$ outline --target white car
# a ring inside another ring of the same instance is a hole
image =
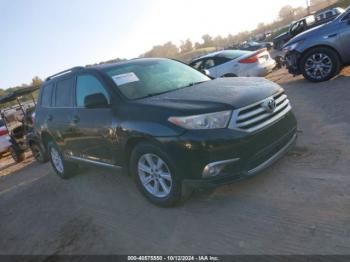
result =
[[[266,49],[262,49],[254,52],[250,51],[236,50],[225,50],[212,53],[196,59],[189,64],[194,68],[205,73],[210,76],[215,78],[222,77],[264,77],[269,73],[275,68],[276,64],[275,60],[271,58],[269,53]]]

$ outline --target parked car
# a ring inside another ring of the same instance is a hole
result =
[[[49,77],[42,86],[36,111],[35,129],[43,147],[48,153],[54,170],[62,179],[76,173],[79,162],[114,168],[126,167],[134,178],[139,189],[152,203],[163,206],[171,206],[178,202],[189,188],[196,187],[218,186],[249,177],[264,169],[286,153],[296,140],[296,120],[292,112],[289,100],[280,86],[262,78],[225,78],[212,80],[205,75],[180,62],[166,59],[137,59],[114,64],[74,68]]]
[[[4,121],[2,120],[4,119],[0,119],[0,159],[3,153],[9,152],[9,149],[11,145],[10,138],[8,132],[8,130]]]
[[[329,19],[334,18],[341,14],[345,12],[345,10],[339,7],[335,7],[335,8],[328,9],[317,14],[316,15],[316,21],[328,20]]]
[[[246,41],[238,45],[233,45],[228,48],[229,49],[243,50],[254,51],[260,50],[264,48],[265,48],[268,50],[272,49],[273,45],[273,43],[271,42],[262,42],[250,41]]]
[[[266,49],[262,49],[255,52],[250,51],[234,50],[225,50],[212,53],[196,59],[189,64],[194,68],[205,73],[214,78],[223,77],[234,77],[238,76],[243,77],[265,76],[269,73],[275,68],[276,64],[275,60],[272,59]]]
[[[341,15],[331,22],[304,32],[291,40],[285,45],[284,49],[286,53],[285,60],[288,69],[291,74],[297,75],[302,74],[307,79],[313,82],[322,82],[330,79],[339,73],[342,66],[350,65],[350,6],[346,12]]]
[[[299,20],[292,23],[291,24],[287,32],[281,34],[274,38],[273,42],[274,46],[275,49],[280,50],[281,50],[284,45],[285,44],[291,39],[301,33],[312,28],[316,27],[331,21],[335,18],[333,17],[329,17],[329,18],[318,21],[316,21],[316,19],[314,15],[310,15],[308,16],[303,18]]]

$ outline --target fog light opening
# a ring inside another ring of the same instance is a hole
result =
[[[205,166],[205,167],[202,174],[203,177],[213,177],[218,176],[227,165],[233,162],[235,162],[239,160],[240,159],[229,159],[231,160],[227,160],[211,163]]]

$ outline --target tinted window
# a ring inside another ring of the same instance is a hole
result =
[[[209,69],[215,66],[215,63],[213,58],[208,58],[210,59],[205,59],[207,60],[203,61],[203,68],[205,69]]]
[[[56,85],[55,100],[55,106],[58,107],[69,107],[73,106],[73,98],[72,94],[73,82],[72,78],[68,78],[70,79],[66,79],[58,81]]]
[[[51,105],[52,92],[53,88],[53,84],[51,84],[49,85],[43,86],[42,89],[41,102],[41,106],[46,107],[50,107]]]
[[[329,18],[333,16],[333,12],[331,11],[330,11],[326,13],[326,18]]]
[[[189,65],[196,69],[198,69],[196,70],[200,69],[202,62],[202,60],[197,61],[193,62]]]
[[[77,80],[76,93],[76,103],[78,107],[84,107],[84,103],[85,97],[90,95],[99,93],[103,94],[106,98],[109,103],[109,98],[108,94],[100,81],[95,77],[91,75],[80,75],[82,76],[78,76]]]
[[[229,61],[231,61],[231,59],[223,57],[216,57],[215,60],[215,66],[217,66],[225,63]]]

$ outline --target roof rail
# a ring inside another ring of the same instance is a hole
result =
[[[66,74],[72,72],[78,71],[84,69],[84,67],[80,66],[76,66],[78,67],[75,67],[59,72],[46,78],[45,81],[51,80],[53,78]]]

